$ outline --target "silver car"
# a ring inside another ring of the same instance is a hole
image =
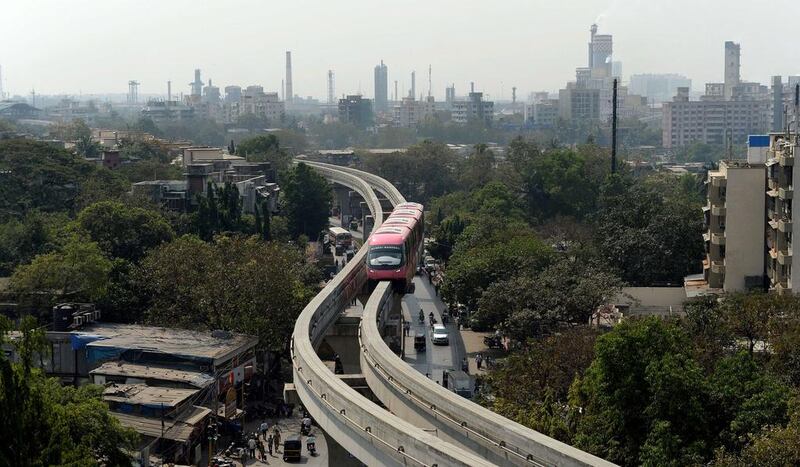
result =
[[[449,345],[449,336],[447,328],[441,324],[436,324],[433,326],[432,339],[432,343],[435,345]]]

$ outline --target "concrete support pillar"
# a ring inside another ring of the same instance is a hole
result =
[[[349,191],[351,214],[354,218],[361,219],[363,216],[363,206],[366,206],[362,197],[358,192],[354,191]]]
[[[349,197],[350,190],[346,187],[340,186],[336,186],[335,191],[334,189],[336,202],[340,209],[340,214],[339,219],[344,227],[349,221],[352,214],[352,210],[350,204],[350,195]]]
[[[374,219],[372,215],[365,215],[363,222],[363,235],[366,243],[367,239],[371,233],[374,226]]]

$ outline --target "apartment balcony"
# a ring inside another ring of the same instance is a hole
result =
[[[792,219],[782,218],[777,220],[777,227],[780,232],[787,233],[791,233],[792,231]]]
[[[724,234],[720,233],[713,233],[712,231],[711,236],[711,243],[715,245],[725,245],[725,238]]]
[[[778,183],[776,179],[772,178],[768,178],[767,181],[767,186],[769,190],[774,190],[778,188]]]
[[[781,199],[785,200],[789,200],[793,198],[793,187],[789,186],[790,187],[782,187],[778,189],[778,197]]]
[[[779,153],[777,158],[779,165],[784,167],[789,166],[793,166],[794,162],[794,155],[787,151]]]
[[[723,261],[713,261],[711,262],[711,266],[710,268],[712,273],[717,274],[724,274],[725,272],[725,266]]]
[[[727,184],[727,178],[722,176],[714,176],[710,177],[711,186],[716,187],[725,187]]]
[[[781,295],[787,295],[792,293],[792,289],[788,286],[788,282],[786,280],[782,280],[784,281],[777,282],[773,284],[773,288],[775,292]]]
[[[779,250],[777,253],[777,257],[778,263],[782,265],[787,266],[791,265],[792,257],[789,253],[785,253]]]
[[[711,214],[715,216],[725,216],[726,214],[726,210],[725,206],[721,205],[712,205],[711,208]]]

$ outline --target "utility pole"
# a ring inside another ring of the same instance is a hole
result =
[[[612,137],[611,160],[611,172],[612,174],[616,173],[617,167],[616,155],[617,147],[617,95],[618,81],[615,77],[613,81],[612,100]]]

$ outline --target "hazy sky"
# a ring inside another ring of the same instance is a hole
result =
[[[772,74],[800,74],[797,20],[800,12],[799,0],[559,0],[261,0],[1,0],[0,5],[0,57],[6,90],[18,94],[36,93],[126,92],[129,78],[141,81],[140,93],[166,93],[166,80],[173,81],[173,93],[188,91],[195,67],[218,86],[258,84],[278,92],[284,75],[284,52],[292,50],[294,91],[301,96],[326,97],[326,70],[336,71],[336,94],[361,92],[373,96],[373,67],[383,58],[389,69],[390,97],[397,79],[401,94],[410,87],[410,72],[417,69],[417,93],[427,92],[427,67],[433,65],[433,94],[443,99],[445,85],[455,83],[457,94],[465,93],[471,81],[494,98],[510,98],[512,86],[517,86],[520,99],[537,89],[554,91],[573,78],[575,66],[585,66],[589,25],[599,18],[600,32],[614,35],[614,60],[622,60],[624,77],[643,72],[676,72],[690,76],[697,91],[704,82],[722,80],[723,42],[730,39],[742,44],[742,78],[766,83]]]

